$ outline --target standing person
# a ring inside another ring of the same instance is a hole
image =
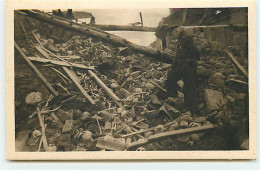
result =
[[[193,114],[195,114],[198,112],[197,107],[198,107],[197,94],[197,61],[201,59],[200,58],[199,52],[194,44],[192,37],[188,35],[185,31],[181,31],[178,38],[177,50],[176,59],[172,65],[172,67],[170,71],[169,71],[167,75],[166,88],[169,95],[173,97],[177,97],[178,95],[178,85],[177,83],[179,79],[183,78],[184,86],[184,97],[185,109]]]

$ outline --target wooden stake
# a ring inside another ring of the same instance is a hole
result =
[[[48,151],[48,145],[45,133],[45,126],[44,121],[42,117],[40,108],[37,106],[38,116],[39,122],[42,129],[42,137],[40,143],[42,141],[45,151]]]

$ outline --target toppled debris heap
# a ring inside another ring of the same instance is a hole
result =
[[[202,70],[200,77],[200,115],[194,117],[183,109],[184,96],[181,92],[184,83],[179,80],[180,90],[178,98],[168,97],[164,87],[167,71],[172,65],[154,61],[145,55],[132,52],[128,47],[116,47],[98,39],[73,33],[69,39],[64,42],[36,29],[27,31],[24,27],[24,39],[16,39],[15,47],[17,51],[15,72],[16,92],[16,131],[17,135],[16,150],[21,151],[67,151],[132,150],[136,151],[157,150],[190,149],[194,146],[200,145],[206,137],[209,130],[216,128],[216,124],[236,123],[233,117],[241,114],[241,108],[236,105],[246,100],[246,94],[237,92],[233,87],[234,81],[226,84],[226,79],[243,80],[229,58],[223,54],[216,54],[214,59],[211,55],[203,56],[198,71]],[[35,74],[24,66],[25,62],[17,57],[23,57],[35,72]],[[225,71],[230,68],[226,65],[232,66],[232,72]],[[37,74],[37,79],[32,75]],[[239,112],[233,112],[237,108]]]

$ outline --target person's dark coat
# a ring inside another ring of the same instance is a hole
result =
[[[186,110],[190,111],[193,113],[197,113],[197,104],[198,106],[197,99],[197,62],[200,58],[199,52],[194,44],[192,37],[188,35],[184,32],[184,31],[180,33],[178,40],[176,59],[174,63],[172,64],[172,68],[169,72],[167,77],[166,88],[169,95],[173,97],[177,97],[178,87],[177,83],[182,77],[184,84],[184,98],[185,106]]]

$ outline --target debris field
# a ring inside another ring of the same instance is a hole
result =
[[[129,47],[123,47],[112,44],[101,39],[71,31],[63,31],[62,39],[56,37],[58,27],[16,14],[15,17],[21,19],[15,23],[15,31],[20,29],[20,34],[15,34],[15,99],[16,151],[44,151],[48,152],[63,151],[126,151],[189,150],[205,149],[209,150],[238,149],[240,145],[248,139],[248,88],[246,72],[247,62],[236,55],[237,50],[230,48],[225,49],[220,44],[208,42],[199,36],[194,34],[194,40],[201,53],[201,60],[198,67],[199,93],[199,115],[193,116],[184,109],[183,83],[180,79],[178,98],[168,97],[164,88],[167,72],[171,68],[171,64],[161,62],[148,55],[136,52]],[[172,40],[172,49],[168,51],[173,54],[176,49],[176,40]]]

